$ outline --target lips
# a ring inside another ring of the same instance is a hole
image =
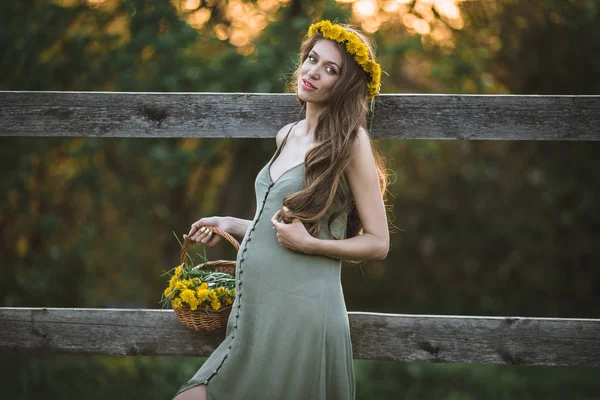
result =
[[[302,79],[302,80],[305,84],[306,85],[309,87],[314,88],[312,89],[317,89],[310,81],[306,79]]]

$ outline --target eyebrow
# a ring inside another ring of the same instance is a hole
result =
[[[329,61],[329,63],[333,64],[339,68],[337,69],[341,69],[341,67],[336,63],[332,61]],[[318,53],[316,51],[312,50],[310,51],[317,55],[317,57],[320,57]]]

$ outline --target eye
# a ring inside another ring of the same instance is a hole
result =
[[[336,73],[335,69],[333,67],[329,66],[325,69],[329,72],[328,73],[332,74],[332,75]]]
[[[308,59],[313,62],[317,60],[316,59],[314,56],[310,55],[309,54]]]

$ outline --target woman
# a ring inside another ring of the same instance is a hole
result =
[[[221,241],[221,237],[212,233],[210,227],[217,227],[243,239],[236,260],[236,298],[228,321],[225,339],[190,380],[177,391],[175,400],[198,399],[204,400],[273,399],[349,400],[355,398],[355,383],[349,325],[340,279],[341,260],[364,260],[385,259],[389,248],[389,235],[383,196],[387,185],[381,159],[371,147],[369,135],[364,127],[369,109],[368,101],[378,93],[381,69],[375,61],[372,46],[364,34],[349,26],[322,21],[311,26],[301,48],[300,65],[294,76],[299,101],[307,116],[304,120],[286,125],[276,134],[277,151],[256,177],[257,212],[252,221],[229,217],[205,217],[193,224],[188,237],[211,248]]]

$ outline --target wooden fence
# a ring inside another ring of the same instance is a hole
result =
[[[279,127],[301,118],[295,96],[289,94],[201,93],[27,92],[0,91],[0,136],[160,137],[273,138]],[[600,366],[600,319],[499,317],[435,315],[414,315],[349,312],[354,355],[356,359],[482,364]],[[445,95],[384,95],[377,97],[373,139],[559,140],[580,141],[600,141],[600,96]],[[33,354],[180,355],[208,356],[222,340],[223,332],[211,334],[193,332],[182,326],[170,310],[17,308],[0,308],[0,352],[16,352]]]

